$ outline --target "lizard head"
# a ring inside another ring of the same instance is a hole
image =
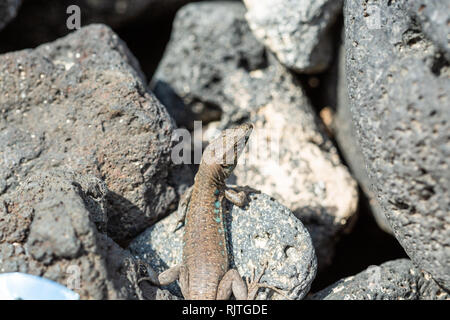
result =
[[[201,162],[201,166],[207,166],[215,172],[217,173],[220,178],[225,179],[231,174],[237,164],[238,158],[243,151],[246,145],[252,131],[253,125],[249,123],[245,123],[233,128],[224,130],[218,137],[211,141],[204,151]]]

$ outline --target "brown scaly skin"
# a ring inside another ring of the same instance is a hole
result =
[[[179,209],[185,220],[183,259],[182,264],[168,269],[159,275],[158,279],[142,278],[160,285],[166,285],[178,279],[180,280],[180,285],[184,299],[229,299],[232,292],[236,299],[254,299],[259,287],[271,287],[267,285],[258,283],[267,265],[258,276],[253,278],[251,283],[247,281],[248,288],[235,268],[228,271],[228,257],[226,237],[226,229],[222,210],[224,197],[240,207],[244,204],[245,196],[243,192],[238,193],[230,189],[226,189],[225,181],[235,168],[239,156],[242,152],[247,142],[253,127],[251,124],[243,124],[235,128],[226,130],[217,138],[212,141],[204,151],[201,163],[195,179],[194,185],[180,202]]]

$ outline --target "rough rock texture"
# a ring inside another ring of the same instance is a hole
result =
[[[415,267],[411,261],[407,259],[400,259],[387,262],[379,266],[372,266],[354,276],[343,279],[313,295],[310,299],[315,300],[450,300],[450,294],[443,289],[432,279],[430,275]]]
[[[243,0],[247,8],[246,18],[255,36],[269,48],[285,66],[297,72],[306,73],[314,73],[322,71],[329,65],[333,52],[332,42],[330,36],[330,28],[341,11],[342,5],[342,0]]]
[[[356,128],[352,121],[352,116],[350,108],[345,70],[345,51],[343,45],[339,52],[337,91],[337,95],[336,112],[333,121],[332,127],[336,140],[345,159],[351,170],[353,177],[357,180],[367,199],[375,219],[380,228],[392,235],[392,230],[386,217],[371,187],[371,182],[367,174],[365,161],[356,134]]]
[[[3,0],[1,1],[0,2],[0,30],[4,28],[7,23],[15,17],[20,6],[22,1],[20,0]]]
[[[426,0],[419,1],[408,1],[403,5],[408,9],[408,13],[418,21],[424,34],[434,42],[440,49],[444,51],[447,61],[450,61],[450,44],[449,40],[450,28],[450,18],[449,20],[450,5],[450,1],[441,1],[437,0],[431,1],[424,1]]]
[[[344,9],[346,38],[346,68],[351,110],[358,134],[358,138],[366,161],[368,174],[373,184],[373,190],[377,196],[396,237],[412,260],[417,266],[431,274],[438,283],[446,288],[450,288],[450,187],[450,130],[449,115],[450,71],[449,64],[441,50],[442,44],[427,37],[428,27],[423,28],[416,17],[426,10],[428,1],[380,1],[375,3],[359,0],[347,1]],[[433,23],[445,29],[450,15],[448,11],[427,12],[427,16],[446,14],[446,19],[435,19]],[[415,15],[410,15],[410,10],[416,6],[410,3],[421,3]],[[427,10],[438,10],[438,6],[432,6]]]
[[[311,233],[320,268],[330,263],[333,256],[333,247],[339,236],[349,225],[355,213],[358,199],[356,184],[340,161],[335,148],[321,131],[309,102],[301,87],[290,73],[270,54],[266,55],[263,49],[253,37],[244,20],[243,4],[229,3],[191,4],[181,10],[175,19],[173,37],[155,77],[155,81],[162,79],[175,90],[165,90],[164,102],[177,102],[167,108],[180,108],[175,92],[190,110],[197,108],[207,114],[208,105],[214,104],[222,111],[220,122],[211,122],[205,133],[205,142],[212,138],[216,132],[240,122],[249,120],[256,126],[250,141],[255,141],[256,150],[251,150],[250,162],[243,160],[235,172],[238,179],[231,182],[241,185],[248,185],[274,197],[291,210],[299,217]],[[253,44],[253,62],[239,63],[249,44]],[[279,148],[274,150],[263,146],[267,135],[271,135],[271,139]],[[204,18],[200,29],[198,21],[206,15],[209,19]],[[230,47],[230,37],[234,37],[234,47]],[[217,24],[219,31],[211,33],[204,30],[216,30]],[[241,31],[235,31],[238,25]]]
[[[230,265],[236,267],[242,276],[246,277],[250,276],[254,266],[258,274],[264,261],[268,261],[269,267],[260,281],[281,288],[294,299],[301,299],[307,294],[316,273],[317,265],[313,246],[308,232],[300,221],[286,208],[265,194],[250,193],[248,207],[240,208],[230,204],[226,216],[228,244],[234,258]],[[134,240],[129,247],[132,253],[150,264],[158,273],[181,262],[183,228],[173,232],[179,218],[178,214],[174,213],[152,226]],[[257,299],[282,298],[277,292],[272,295],[271,290],[261,289]],[[180,294],[172,284],[169,289],[175,293]]]
[[[33,175],[22,183],[20,187],[0,199],[0,272],[22,272],[41,276],[58,282],[76,291],[82,299],[136,299],[135,284],[128,279],[128,274],[134,260],[130,253],[122,249],[105,235],[97,231],[97,227],[104,224],[107,188],[101,180],[96,178],[58,170],[54,170]]]
[[[164,107],[158,102],[147,88],[137,62],[124,44],[108,27],[101,25],[91,25],[66,37],[34,49],[0,55],[0,149],[0,194],[14,190],[18,183],[32,172],[53,167],[68,167],[76,171],[91,173],[105,181],[110,191],[107,196],[108,213],[109,217],[108,232],[115,240],[128,239],[138,233],[176,204],[178,193],[185,191],[180,186],[191,184],[192,174],[181,168],[173,168],[170,158],[173,123]]]
[[[154,93],[162,101],[168,101],[173,93],[155,89],[158,82],[166,83],[170,85],[174,93],[179,96],[187,107],[196,114],[198,119],[205,121],[216,120],[220,118],[220,111],[232,107],[228,105],[222,92],[225,82],[223,78],[231,71],[241,68],[249,71],[263,67],[266,62],[264,47],[254,38],[244,18],[245,8],[240,2],[206,2],[189,4],[180,9],[175,17],[171,39],[167,47],[166,52],[154,76]],[[224,123],[230,119],[222,119]]]

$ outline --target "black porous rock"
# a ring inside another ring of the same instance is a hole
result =
[[[136,282],[129,279],[128,274],[133,271],[133,267],[136,262],[129,252],[121,248],[103,233],[99,231],[99,226],[106,224],[106,195],[108,191],[105,184],[99,179],[90,175],[81,175],[73,172],[56,169],[49,171],[42,171],[25,179],[17,189],[0,198],[0,272],[21,272],[40,276],[57,282],[77,292],[81,299],[136,299]]]
[[[341,280],[313,295],[308,299],[315,300],[446,300],[450,299],[450,294],[443,289],[433,280],[429,274],[420,270],[408,259],[399,259],[384,263],[379,266],[371,266],[367,269],[353,276]]]
[[[179,195],[192,181],[192,172],[182,167],[174,167],[171,159],[173,122],[166,110],[147,88],[146,82],[137,62],[126,46],[111,29],[103,25],[91,25],[51,43],[44,44],[33,50],[29,49],[0,55],[0,92],[5,92],[0,97],[0,189],[0,195],[14,190],[18,184],[33,172],[54,167],[68,167],[76,171],[92,174],[104,180],[110,191],[107,196],[108,216],[108,234],[117,241],[123,241],[131,238],[175,206]]]
[[[371,1],[354,0],[346,2],[344,9],[345,27],[346,70],[351,112],[358,135],[359,144],[364,155],[368,174],[374,191],[397,238],[415,265],[427,272],[443,287],[450,289],[450,169],[450,123],[449,119],[450,69],[441,32],[436,33],[433,37],[428,37],[432,29],[438,27],[448,31],[449,10],[442,11],[441,5],[430,5],[425,1]],[[446,16],[435,20],[431,25],[416,17],[423,14],[430,16]]]
[[[300,220],[288,209],[272,198],[265,194],[257,192],[249,194],[248,205],[242,208],[229,204],[224,218],[227,229],[228,247],[232,257],[230,267],[237,269],[242,276],[249,277],[255,267],[256,273],[260,271],[264,262],[268,261],[268,267],[260,281],[280,289],[293,299],[302,299],[308,292],[317,272],[317,262],[314,247],[309,233]],[[129,248],[133,255],[146,262],[159,273],[164,271],[171,267],[181,263],[183,243],[183,227],[174,232],[180,218],[179,212],[175,212],[150,227],[134,239]],[[258,295],[258,299],[285,299],[281,295],[269,289],[261,289]],[[167,287],[173,294],[182,295],[177,284],[173,283]]]

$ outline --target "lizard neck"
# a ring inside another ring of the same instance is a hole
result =
[[[225,180],[227,179],[227,175],[224,171],[220,165],[211,165],[201,164],[195,178],[195,183],[203,189],[210,189],[208,188],[218,189],[222,190],[225,186]]]

